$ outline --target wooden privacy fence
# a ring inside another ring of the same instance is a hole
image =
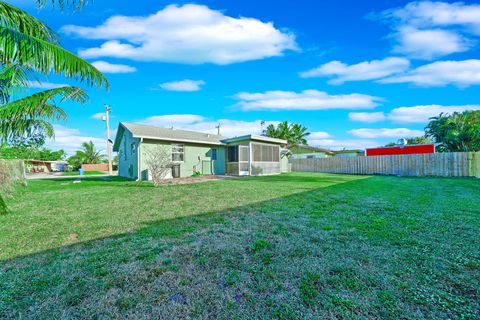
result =
[[[480,152],[457,152],[455,153],[445,153],[402,155],[376,156],[364,156],[345,158],[338,157],[307,159],[291,159],[292,167],[292,171],[333,173],[367,175],[373,174],[386,175],[415,176],[433,176],[456,177],[475,177],[480,178]]]
[[[84,171],[108,171],[108,163],[101,163],[97,164],[82,164],[81,167]]]

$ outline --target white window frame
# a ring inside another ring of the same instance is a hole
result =
[[[171,144],[171,148],[172,160],[173,163],[183,163],[185,160],[185,145],[183,144]],[[181,154],[182,156],[182,160],[174,160],[174,154]],[[176,147],[177,148],[180,149],[180,147],[182,151],[177,151]]]

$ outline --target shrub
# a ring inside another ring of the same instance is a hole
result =
[[[153,148],[146,150],[145,154],[146,156],[146,163],[153,182],[155,186],[161,185],[165,180],[172,167],[171,155],[171,151],[161,146],[157,146]]]
[[[7,208],[3,198],[5,194],[9,193],[14,185],[17,183],[26,183],[25,174],[25,166],[23,161],[19,160],[0,160],[0,214],[4,214],[7,212]]]
[[[192,175],[192,177],[199,177],[204,175],[199,171],[195,171]]]

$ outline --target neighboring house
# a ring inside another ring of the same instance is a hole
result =
[[[333,156],[333,152],[329,149],[304,145],[299,145],[297,146],[293,146],[289,148],[291,154],[290,158],[293,159],[303,159],[324,158],[329,156]]]
[[[60,160],[55,161],[33,160],[25,160],[28,172],[32,173],[36,173],[40,172],[44,173],[55,172],[62,172],[66,171],[67,165],[68,164],[64,161]]]
[[[349,150],[348,150],[344,149],[346,150],[333,151],[333,155],[336,157],[343,157],[341,158],[351,157],[364,156],[364,150],[357,149]]]
[[[286,165],[282,166],[281,161],[288,161],[285,157],[281,157],[281,147],[286,145],[287,141],[261,136],[249,135],[231,138],[212,134],[168,128],[121,122],[118,128],[113,150],[118,152],[118,174],[123,177],[141,180],[149,180],[148,167],[146,162],[149,151],[159,146],[166,148],[171,155],[172,167],[171,174],[167,178],[189,177],[196,171],[200,172],[205,175],[256,175],[279,174]]]
[[[402,144],[404,145],[399,145],[395,146],[387,147],[372,148],[366,149],[366,156],[394,155],[409,154],[428,154],[435,153],[435,144],[408,145]]]

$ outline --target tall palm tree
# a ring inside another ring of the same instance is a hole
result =
[[[284,121],[280,123],[276,127],[272,124],[268,125],[266,129],[265,129],[263,133],[265,136],[287,140],[289,146],[295,146],[301,144],[307,144],[306,137],[311,133],[307,132],[307,127],[297,123],[289,124],[288,121]]]
[[[291,137],[290,138],[289,145],[294,146],[296,146],[300,144],[306,145],[307,143],[306,137],[310,134],[305,126],[302,125],[297,123],[295,123],[291,125],[290,130]]]
[[[269,124],[263,132],[262,134],[265,136],[274,138],[278,138],[278,134],[279,136],[277,129],[274,124]]]
[[[83,142],[81,146],[81,150],[77,150],[75,154],[75,158],[76,158],[81,162],[79,163],[90,164],[94,164],[102,162],[105,158],[105,156],[100,152],[102,151],[97,150],[93,142],[89,141],[90,142]]]
[[[57,35],[41,21],[27,13],[0,0],[0,134],[3,143],[11,139],[28,138],[31,134],[40,132],[50,137],[54,135],[53,127],[49,121],[65,119],[67,115],[56,103],[68,100],[85,103],[89,97],[80,87],[67,86],[43,91],[30,95],[22,95],[23,90],[29,87],[29,77],[33,74],[42,74],[46,76],[52,73],[86,82],[90,86],[108,87],[108,82],[101,72],[85,61],[61,47]],[[58,2],[61,4],[82,5],[84,1],[67,0]],[[47,0],[38,0],[39,5],[44,5]],[[12,101],[12,97],[20,96],[21,97]]]

